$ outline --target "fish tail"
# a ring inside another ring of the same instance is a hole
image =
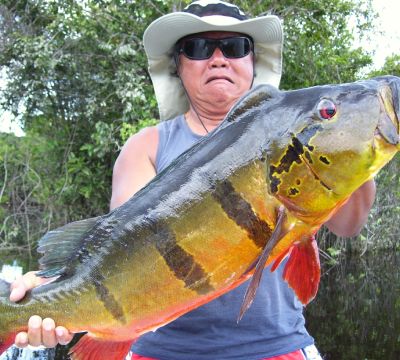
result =
[[[5,335],[3,339],[3,334],[0,334],[0,355],[4,352],[11,346],[14,344],[16,333],[12,333]]]
[[[10,307],[7,305],[10,293],[10,283],[0,279],[0,354],[1,354],[14,343],[16,332],[8,332],[8,327],[9,322],[6,316],[10,316],[10,312],[5,310]]]

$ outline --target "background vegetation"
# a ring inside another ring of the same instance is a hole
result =
[[[189,1],[165,0],[102,0],[72,1],[0,0],[0,64],[3,76],[7,83],[0,97],[2,109],[11,111],[16,120],[23,126],[26,136],[18,138],[11,134],[0,134],[0,251],[22,252],[29,260],[35,257],[36,242],[46,231],[71,221],[98,215],[108,211],[112,167],[122,145],[130,135],[141,128],[157,121],[158,113],[141,40],[144,30],[151,21],[162,14],[183,8]],[[245,1],[232,1],[249,13],[257,15],[271,13],[279,15],[283,20],[285,31],[284,68],[282,88],[291,89],[321,84],[353,81],[361,78],[367,66],[371,64],[371,55],[353,45],[354,36],[367,37],[375,17],[368,0],[315,0]],[[334,256],[345,250],[367,251],[380,247],[399,248],[399,158],[378,177],[380,191],[368,225],[361,235],[353,241],[344,241],[323,230],[319,239],[325,255]],[[389,73],[400,75],[400,53],[386,60],[384,68],[372,75]],[[348,23],[354,23],[354,29],[349,29]]]

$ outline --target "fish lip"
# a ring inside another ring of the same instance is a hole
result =
[[[382,112],[375,131],[375,135],[380,135],[386,142],[399,148],[400,148],[400,132],[399,115],[396,111],[396,107],[393,101],[393,94],[392,90],[389,85],[384,87],[380,88],[378,92],[379,101],[381,105]]]
[[[234,83],[232,79],[230,77],[222,75],[216,75],[212,76],[211,75],[208,79],[207,77],[206,84],[207,84],[213,81],[218,80],[225,80],[233,84]]]

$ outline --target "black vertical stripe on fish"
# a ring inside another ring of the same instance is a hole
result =
[[[96,294],[105,307],[114,318],[125,325],[127,323],[122,306],[118,302],[113,295],[109,290],[104,284],[105,279],[100,273],[96,273],[92,275],[93,284],[96,290]]]
[[[155,244],[157,249],[164,259],[169,267],[174,273],[176,277],[184,282],[186,287],[191,289],[200,294],[205,294],[215,289],[210,284],[207,273],[200,264],[197,263],[194,257],[183,249],[177,242],[174,234],[167,225],[161,225],[157,224],[155,231],[156,239]]]
[[[312,164],[311,154],[307,151],[305,152],[304,148],[307,148],[311,153],[314,149],[314,147],[308,143],[316,133],[322,129],[321,125],[313,125],[305,128],[295,136],[293,133],[293,135],[291,144],[289,144],[285,153],[277,166],[271,165],[270,168],[270,182],[271,192],[275,194],[278,190],[278,187],[281,181],[279,175],[284,172],[288,173],[293,163],[298,163],[299,165],[302,161],[302,156],[304,153],[308,161]]]
[[[267,240],[272,235],[272,230],[267,223],[258,217],[254,212],[250,204],[237,193],[232,184],[226,180],[217,185],[213,193],[213,197],[218,201],[223,209],[230,219],[231,219],[239,226],[245,230],[253,241],[258,247],[263,248]]]

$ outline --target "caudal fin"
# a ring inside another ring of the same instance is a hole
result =
[[[10,347],[14,344],[15,338],[15,333],[11,334],[9,334],[3,339],[2,334],[0,334],[0,355],[4,352]]]
[[[5,317],[10,315],[9,311],[6,309],[10,293],[10,283],[0,279],[0,354],[7,350],[14,342],[16,333],[6,333],[7,329],[6,323],[5,321]]]

